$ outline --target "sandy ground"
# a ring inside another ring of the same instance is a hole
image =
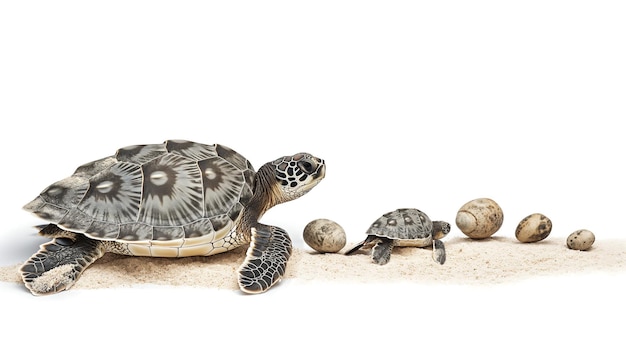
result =
[[[295,248],[287,269],[285,280],[296,279],[309,282],[315,281],[360,283],[401,282],[470,284],[495,284],[542,276],[615,271],[623,272],[626,267],[626,241],[615,239],[597,241],[590,251],[577,251],[566,248],[564,239],[550,238],[538,243],[524,244],[512,238],[495,237],[478,241],[460,237],[446,240],[447,262],[440,266],[431,259],[431,250],[416,248],[395,248],[390,262],[385,267],[372,263],[368,251],[363,250],[349,257],[342,254],[352,243],[337,254],[320,254],[308,249]],[[86,270],[73,289],[100,289],[148,284],[201,287],[237,290],[236,271],[245,254],[245,247],[211,257],[199,257],[175,259],[118,256],[114,254],[107,254]],[[18,273],[19,265],[0,267],[0,281],[22,283]]]

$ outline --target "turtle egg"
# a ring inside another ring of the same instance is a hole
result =
[[[344,229],[337,223],[328,219],[317,219],[308,223],[305,227],[303,233],[303,238],[308,246],[321,253],[335,253],[341,250],[346,244],[346,235]]]
[[[595,240],[595,235],[590,231],[585,229],[581,229],[576,231],[569,235],[566,242],[569,249],[575,250],[579,250],[584,251],[590,249],[593,244]]]
[[[474,239],[484,239],[490,237],[499,230],[503,222],[503,212],[500,206],[494,200],[487,198],[477,198],[466,203],[458,210],[456,218],[456,225],[467,237]]]
[[[521,220],[516,229],[515,234],[516,238],[521,242],[526,243],[538,242],[548,237],[552,229],[552,223],[550,219],[544,215],[539,213],[535,213],[525,217],[525,218]]]

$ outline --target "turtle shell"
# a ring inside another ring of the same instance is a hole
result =
[[[433,224],[430,218],[424,213],[417,209],[407,208],[403,208],[384,214],[370,226],[366,233],[372,235],[394,239],[405,240],[426,239],[432,236]]]
[[[23,207],[28,211],[67,230],[84,234],[95,239],[129,241],[175,240],[209,235],[233,225],[252,196],[253,168],[249,161],[230,148],[216,144],[208,145],[182,140],[169,140],[161,144],[135,145],[119,149],[114,155],[85,164],[77,168],[74,174],[47,187],[39,196]]]

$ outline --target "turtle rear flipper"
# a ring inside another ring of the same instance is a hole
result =
[[[379,241],[378,237],[374,235],[368,235],[365,240],[357,244],[352,248],[344,253],[345,255],[349,255],[353,254],[363,248],[368,248],[372,247],[375,243]]]
[[[43,295],[57,292],[69,289],[78,279],[82,272],[97,259],[103,256],[105,252],[104,245],[102,242],[88,238],[82,235],[75,235],[74,239],[67,237],[60,237],[56,238],[51,241],[40,246],[40,250],[24,263],[20,270],[25,285],[33,295]]]
[[[367,240],[367,239],[357,244],[352,248],[344,253],[346,254],[344,255],[351,255],[356,252],[364,246]]]
[[[257,225],[257,227],[251,229],[252,236],[250,245],[247,251],[247,257],[239,269],[239,285],[241,290],[247,293],[261,293],[267,290],[282,279],[285,272],[287,261],[291,254],[292,248],[291,240],[285,230],[279,227],[263,225]]]

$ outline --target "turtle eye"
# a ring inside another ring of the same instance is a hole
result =
[[[298,166],[308,174],[312,173],[314,171],[314,167],[313,164],[307,161],[300,161],[299,163],[298,161]]]

